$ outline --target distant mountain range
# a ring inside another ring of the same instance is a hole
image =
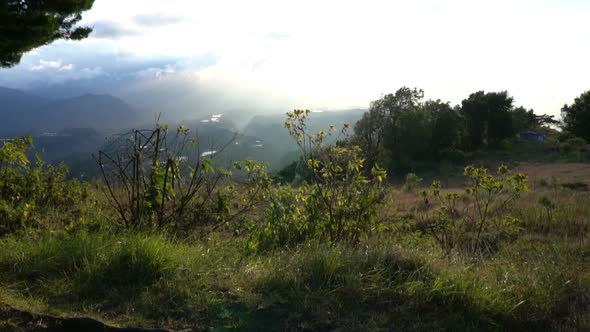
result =
[[[285,113],[280,114],[260,115],[254,116],[245,127],[243,131],[245,135],[251,135],[259,137],[264,140],[270,142],[283,145],[290,144],[295,144],[293,140],[289,135],[288,131],[284,127],[284,123],[286,119]],[[339,131],[345,122],[350,124],[349,134],[352,134],[353,125],[361,118],[365,110],[361,109],[352,109],[350,110],[316,112],[312,112],[309,116],[307,124],[309,133],[316,133],[321,130],[328,131],[330,125],[334,125]]]
[[[149,128],[155,125],[155,118],[147,106],[133,101],[134,107],[122,99],[106,94],[87,94],[64,98],[50,98],[39,96],[34,93],[0,87],[0,138],[8,138],[15,135],[32,134],[34,138],[36,149],[46,160],[53,162],[66,162],[72,169],[74,176],[92,176],[97,171],[90,155],[101,149],[110,136],[121,134],[132,128]],[[193,153],[214,151],[231,142],[224,152],[223,163],[231,165],[234,161],[249,158],[269,162],[271,170],[277,170],[299,157],[298,148],[284,126],[285,114],[282,110],[272,114],[260,114],[255,110],[245,109],[229,109],[223,113],[209,114],[205,110],[183,113],[191,116],[187,119],[182,119],[179,114],[172,116],[165,114],[161,121],[173,128],[181,123],[198,135],[199,149]],[[362,116],[364,110],[360,109],[335,111],[313,112],[307,122],[310,133],[328,129],[331,124],[339,128],[346,122],[352,125]],[[182,107],[190,107],[190,101],[181,99],[182,91],[171,92],[167,90],[170,94],[170,105],[187,104]],[[157,99],[155,92],[152,97]],[[166,101],[160,100],[160,105]]]
[[[88,128],[116,130],[122,129],[145,122],[145,115],[138,111],[121,99],[108,95],[96,95],[88,94],[72,98],[56,99],[48,99],[18,90],[0,87],[0,136],[30,133],[40,133],[44,131],[55,132],[67,128]]]

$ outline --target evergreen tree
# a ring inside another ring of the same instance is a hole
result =
[[[81,20],[81,13],[92,8],[94,0],[0,0],[0,67],[10,67],[19,63],[23,54],[35,48],[49,44],[56,40],[61,39],[79,40],[87,37],[93,29],[86,27],[78,27],[74,26]]]

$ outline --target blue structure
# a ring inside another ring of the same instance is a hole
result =
[[[538,142],[544,142],[546,138],[547,137],[543,134],[529,131],[530,132],[522,132],[518,134],[518,137],[523,140],[527,141]]]

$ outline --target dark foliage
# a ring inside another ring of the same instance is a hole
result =
[[[566,105],[561,109],[565,130],[568,131],[574,135],[582,138],[587,141],[590,141],[590,91],[587,91],[577,97],[572,105]]]
[[[33,49],[50,43],[59,39],[79,40],[87,37],[93,29],[87,27],[78,27],[74,26],[81,20],[81,13],[92,8],[94,0],[63,0],[57,1],[35,0],[2,0],[0,4],[0,67],[10,67],[19,63],[23,54]]]
[[[465,120],[465,124],[467,144],[472,149],[476,149],[491,145],[495,145],[514,134],[514,129],[512,125],[511,111],[513,106],[513,100],[506,91],[497,93],[493,92],[487,93],[480,91],[470,95],[468,99],[462,101],[461,111]]]

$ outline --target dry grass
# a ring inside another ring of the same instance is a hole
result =
[[[590,180],[590,164],[584,163],[565,163],[561,164],[525,164],[516,168],[517,171],[525,173],[529,178],[529,182],[534,189],[544,183],[559,185],[565,183],[579,182],[588,183]]]

